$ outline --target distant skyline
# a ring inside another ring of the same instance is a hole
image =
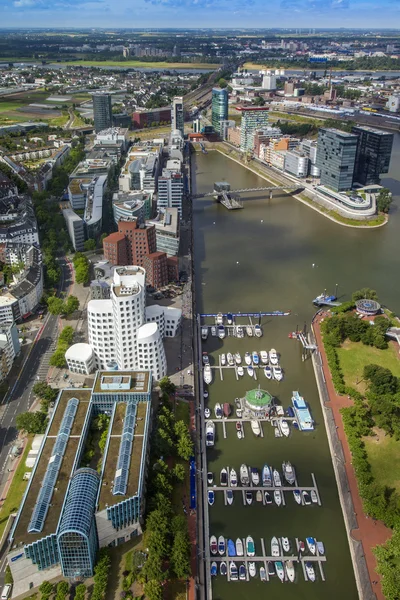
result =
[[[133,27],[157,28],[170,27],[266,27],[275,27],[312,28],[316,27],[371,28],[400,28],[400,0],[267,0],[195,0],[6,0],[0,0],[1,27]]]

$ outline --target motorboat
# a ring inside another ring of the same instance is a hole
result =
[[[247,372],[250,377],[254,377],[254,370],[252,366],[248,366],[247,368]]]
[[[323,556],[325,554],[325,550],[324,545],[322,541],[316,541],[317,551],[318,549],[318,554]]]
[[[285,578],[285,570],[282,562],[280,561],[276,561],[275,564],[276,573],[281,582],[283,582]]]
[[[254,332],[256,337],[261,337],[263,332],[261,326],[258,324],[257,323],[254,327]]]
[[[218,338],[220,339],[224,339],[226,335],[225,327],[223,325],[219,325],[217,329],[218,329]]]
[[[227,489],[226,494],[227,503],[230,505],[232,505],[234,500],[233,491],[231,489]]]
[[[271,486],[272,484],[272,478],[271,469],[266,463],[263,467],[262,474],[262,482],[263,486]]]
[[[274,500],[277,506],[281,506],[282,502],[282,495],[280,490],[275,490],[274,493]]]
[[[305,565],[306,569],[306,575],[309,581],[314,582],[315,582],[316,577],[313,563],[309,561],[306,561]]]
[[[294,564],[292,560],[290,560],[285,562],[285,568],[287,577],[290,582],[294,582],[295,576],[295,571]]]
[[[272,367],[273,373],[273,378],[277,381],[282,381],[283,377],[283,373],[282,368],[278,365]]]
[[[269,360],[268,356],[268,352],[264,350],[263,350],[261,351],[260,352],[260,356],[262,364],[267,365]]]
[[[271,556],[276,557],[278,557],[280,554],[280,550],[279,543],[277,537],[274,536],[271,540]]]
[[[242,327],[240,325],[236,327],[236,334],[239,339],[245,338],[244,337],[244,331]]]
[[[227,313],[227,321],[228,325],[232,325],[233,323],[233,317],[232,313]]]
[[[237,487],[238,483],[236,470],[232,468],[230,471],[229,478],[229,485],[232,487]]]
[[[203,352],[202,357],[202,361],[204,365],[206,365],[210,363],[208,354],[207,352]]]
[[[270,577],[275,576],[276,572],[275,567],[275,563],[272,561],[268,561],[267,566],[268,572],[268,576]]]
[[[255,555],[255,546],[253,538],[250,536],[249,535],[246,539],[246,555],[249,557],[254,557]]]
[[[299,553],[304,553],[305,551],[305,545],[303,541],[299,540]]]
[[[241,408],[242,404],[241,405],[241,400],[239,398],[235,398],[235,405],[237,408]]]
[[[209,408],[207,406],[204,411],[205,418],[208,419],[210,418],[211,414],[211,412]]]
[[[204,326],[201,329],[201,336],[203,340],[207,340],[208,334],[209,332],[208,327]]]
[[[241,564],[239,568],[239,580],[243,581],[246,580],[246,568],[245,564]]]
[[[243,464],[242,464],[240,468],[240,481],[242,486],[248,486],[249,484],[249,473],[247,465]]]
[[[214,446],[215,436],[215,426],[213,422],[211,421],[207,421],[206,426],[206,447],[210,447]]]
[[[294,484],[295,482],[295,470],[294,468],[289,461],[285,461],[287,462],[283,462],[282,467],[283,475],[288,484]]]
[[[236,413],[236,417],[240,419],[242,418],[243,414],[243,412],[241,408],[237,408],[235,412]]]
[[[240,430],[238,430],[236,431],[238,439],[242,439],[243,437],[243,432],[241,428]]]
[[[267,491],[264,492],[265,504],[268,505],[272,504],[272,498],[271,494]]]
[[[236,565],[234,562],[230,562],[229,565],[229,576],[231,581],[237,581],[238,579],[238,570]]]
[[[220,485],[222,486],[226,486],[228,482],[228,473],[226,468],[222,468],[220,474]]]
[[[287,409],[287,416],[288,416],[292,418],[296,417],[295,416],[295,414],[293,409],[290,405]]]
[[[240,377],[244,376],[244,370],[242,366],[240,366],[237,368],[237,372]]]
[[[216,555],[218,550],[217,539],[214,535],[210,537],[210,551],[212,555]]]
[[[321,306],[326,304],[328,305],[331,303],[336,301],[337,299],[338,298],[334,295],[328,295],[325,289],[324,292],[319,295],[313,300],[313,304],[317,306]]]
[[[253,335],[253,330],[251,326],[249,325],[247,326],[246,327],[246,332],[249,337],[252,337]]]
[[[204,387],[203,394],[203,398],[206,399],[208,398],[209,394],[207,389],[205,388]]]
[[[240,557],[244,555],[244,550],[243,543],[241,539],[242,538],[237,538],[236,541],[235,545],[236,547],[236,555]]]
[[[222,353],[220,357],[220,362],[221,366],[226,366],[226,357],[225,353]]]
[[[204,367],[204,370],[203,375],[204,381],[207,385],[212,383],[212,370],[209,364]]]
[[[232,539],[228,539],[227,544],[228,555],[229,557],[233,557],[236,556],[236,547],[234,542]]]
[[[256,501],[258,502],[262,502],[262,494],[261,490],[257,490],[256,495]]]
[[[266,570],[264,566],[261,566],[260,569],[259,573],[260,575],[260,579],[262,582],[266,582],[267,580]]]
[[[267,379],[271,380],[272,378],[272,370],[270,366],[266,366],[264,369],[264,374]]]
[[[211,507],[214,504],[215,500],[215,495],[213,490],[209,490],[208,493],[208,503]]]
[[[296,502],[296,503],[300,505],[302,501],[301,493],[300,490],[296,490],[298,489],[294,490],[293,491],[293,495]]]
[[[260,436],[261,430],[259,421],[256,419],[251,419],[250,423],[252,431],[256,437]]]
[[[216,326],[223,325],[224,320],[223,315],[222,313],[218,313],[216,317]]]
[[[214,337],[216,337],[217,333],[217,328],[215,326],[211,326],[211,335]]]
[[[317,494],[315,490],[311,490],[310,495],[311,495],[311,499],[312,503],[317,504],[318,502],[318,498]]]
[[[305,490],[302,491],[303,503],[305,505],[310,505],[311,503],[311,499],[309,493]]]
[[[282,537],[281,539],[282,547],[285,552],[289,552],[290,550],[290,545],[289,538],[287,537]]]
[[[250,491],[246,491],[245,496],[246,504],[251,505],[253,501],[253,493]]]
[[[222,576],[226,576],[227,574],[227,565],[225,561],[222,561],[220,564],[220,575]]]
[[[255,577],[257,573],[256,566],[255,562],[249,562],[248,565],[249,569],[249,573],[250,577]]]
[[[219,536],[218,541],[218,553],[222,556],[226,554],[226,544],[225,539],[223,536]]]
[[[306,539],[306,543],[309,550],[311,554],[315,555],[316,553],[316,543],[314,538],[312,537],[307,537]]]
[[[210,572],[211,576],[216,576],[217,574],[217,564],[215,561],[211,563]]]
[[[236,366],[237,365],[241,365],[242,361],[242,359],[240,353],[236,352],[234,357],[235,357]]]
[[[241,430],[242,428],[241,422],[239,421],[237,421],[235,426],[237,431]]]
[[[260,359],[258,353],[255,351],[253,351],[252,354],[252,361],[255,366],[259,365]]]
[[[231,354],[233,353],[228,353],[227,356],[227,361],[229,366],[234,366],[235,360],[233,355]]]
[[[231,407],[229,403],[224,403],[223,406],[223,413],[226,418],[228,418],[231,413]]]
[[[269,353],[269,360],[271,365],[278,365],[278,356],[276,350],[273,348],[272,348]]]
[[[210,471],[208,472],[207,473],[207,483],[208,485],[212,485],[214,481],[214,476],[212,472]]]
[[[290,429],[287,421],[283,419],[280,422],[280,427],[282,434],[286,437],[288,437],[290,433]]]
[[[257,468],[253,467],[250,469],[251,477],[251,481],[254,486],[258,487],[260,482],[260,478],[259,473]]]
[[[281,487],[281,478],[279,473],[275,468],[273,471],[273,476],[274,486],[277,487]]]
[[[246,365],[251,365],[251,356],[249,352],[246,352],[244,356],[244,358]]]
[[[223,412],[222,413],[222,408],[220,403],[217,403],[214,409],[215,417],[219,419],[222,418]]]

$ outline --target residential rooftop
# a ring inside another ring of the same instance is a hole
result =
[[[133,371],[128,373],[124,371],[123,375],[118,373],[117,371],[99,371],[97,373],[93,388],[93,393],[98,394],[109,394],[110,390],[117,391],[120,393],[149,393],[151,390],[151,379],[149,371]]]

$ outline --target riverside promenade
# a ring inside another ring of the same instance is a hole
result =
[[[385,600],[381,585],[381,577],[376,571],[377,564],[373,549],[376,545],[383,544],[390,537],[392,532],[380,521],[376,521],[364,514],[362,502],[358,489],[356,476],[352,463],[352,458],[343,425],[342,417],[340,412],[341,408],[351,406],[353,401],[346,396],[340,396],[335,391],[327,361],[321,334],[321,325],[327,313],[321,312],[316,315],[312,324],[316,344],[318,349],[313,356],[313,362],[323,409],[336,477],[347,530],[360,597],[364,600],[376,599]]]

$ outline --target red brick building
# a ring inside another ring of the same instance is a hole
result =
[[[178,257],[176,256],[167,257],[168,281],[170,282],[179,281],[179,270]]]
[[[136,265],[144,267],[143,260],[144,256],[156,252],[156,233],[155,226],[153,225],[138,224],[136,220],[128,221],[124,221],[120,220],[118,224],[119,233],[125,236],[127,247],[127,262],[123,264],[132,265]]]
[[[123,266],[129,264],[127,256],[127,241],[124,235],[118,232],[115,232],[104,238],[103,243],[103,250],[105,259],[109,261],[112,265],[116,265]]]
[[[157,289],[162,287],[168,284],[168,274],[167,257],[166,253],[160,252],[154,252],[144,257],[144,267],[146,271],[146,278],[147,284]]]

